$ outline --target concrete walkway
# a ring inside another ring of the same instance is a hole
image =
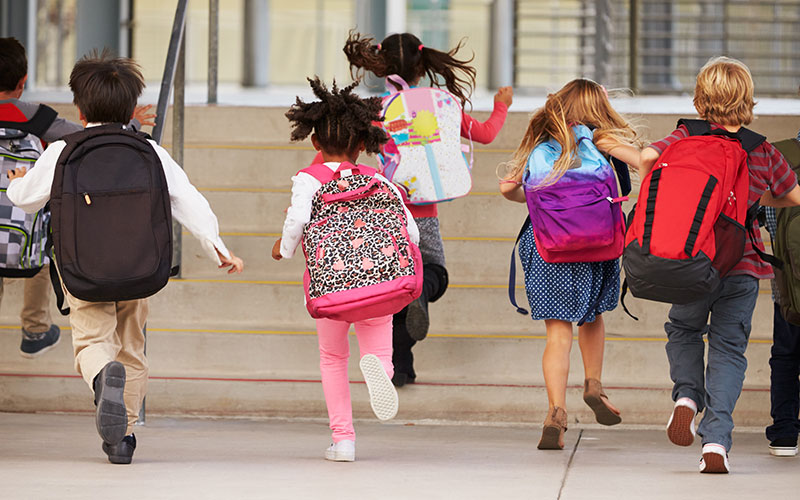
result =
[[[591,427],[569,429],[566,451],[537,451],[538,428],[527,427],[468,426],[357,422],[359,436],[356,463],[332,463],[321,459],[329,437],[326,423],[270,420],[226,420],[150,418],[146,426],[136,430],[139,445],[132,466],[116,466],[106,463],[91,415],[24,414],[0,413],[0,499],[15,499],[345,499],[555,499],[798,498],[800,487],[800,459],[770,457],[762,432],[737,432],[731,460],[733,473],[726,476],[701,475],[697,471],[700,447],[680,448],[669,444],[663,431],[626,428],[610,429]]]

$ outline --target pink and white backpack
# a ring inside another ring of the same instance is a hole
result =
[[[311,218],[304,230],[302,243],[307,265],[304,280],[307,309],[312,317],[353,322],[397,313],[421,294],[423,265],[419,248],[409,239],[403,202],[388,183],[375,177],[376,170],[367,166],[342,163],[335,173],[325,165],[313,165],[300,171],[310,174],[323,184],[313,198]]]

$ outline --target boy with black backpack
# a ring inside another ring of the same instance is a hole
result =
[[[637,260],[628,256],[629,248],[645,256],[654,256],[663,248],[677,241],[686,252],[647,260],[651,266],[671,259],[674,265],[693,260],[707,273],[708,292],[687,303],[678,299],[673,302],[665,328],[668,339],[666,349],[674,385],[672,395],[676,402],[667,427],[668,438],[675,444],[688,447],[694,440],[696,414],[705,408],[705,414],[696,432],[701,436],[703,445],[700,472],[729,473],[728,454],[732,444],[733,410],[742,388],[747,362],[745,354],[759,288],[758,280],[773,278],[772,268],[760,258],[764,248],[755,218],[743,215],[759,202],[769,206],[792,206],[800,204],[800,190],[795,176],[780,153],[762,137],[742,127],[753,120],[754,86],[748,67],[736,60],[722,57],[710,60],[698,73],[693,104],[706,125],[689,120],[667,137],[650,145],[641,153],[640,174],[643,180],[639,203],[629,233],[624,264],[629,282]],[[730,266],[705,262],[714,254],[714,235],[707,252],[695,250],[709,239],[705,231],[716,233],[718,255],[725,257],[735,245],[732,240],[724,241],[724,234],[734,234],[740,249]],[[727,179],[730,170],[702,174],[718,157],[721,164],[733,157],[741,159],[743,169],[733,164],[736,179]],[[685,216],[692,227],[686,235],[664,235]],[[688,149],[682,162],[672,160],[675,151],[683,151],[684,140],[698,143],[693,159]],[[681,175],[672,200],[664,188],[672,184],[676,173]],[[688,193],[693,184],[698,184],[703,195],[696,199]],[[704,360],[704,333],[709,337],[708,366]],[[729,230],[746,223],[751,227],[741,228],[739,236]],[[692,135],[721,137],[697,141]],[[741,191],[738,181],[741,176],[748,177]],[[636,231],[643,221],[643,236]],[[714,229],[704,229],[709,221]]]
[[[24,168],[9,173],[8,197],[25,212],[34,212],[51,201],[53,253],[70,310],[76,368],[95,393],[97,428],[110,463],[130,464],[136,443],[132,430],[147,388],[148,366],[144,351],[143,327],[148,316],[147,298],[165,285],[170,275],[172,248],[172,215],[199,239],[208,256],[231,273],[242,271],[243,262],[228,251],[220,238],[217,220],[205,198],[199,193],[167,152],[144,134],[131,131],[121,124],[129,120],[144,86],[139,66],[131,59],[102,56],[85,57],[76,63],[68,82],[86,129],[49,145],[27,176]]]
[[[6,196],[0,196],[0,300],[3,292],[3,277],[24,278],[24,304],[21,312],[22,336],[20,351],[23,357],[33,358],[53,348],[60,339],[60,328],[51,322],[50,307],[51,285],[49,274],[49,260],[44,251],[47,239],[46,229],[51,214],[46,207],[30,215],[13,206]],[[56,141],[66,135],[83,130],[82,126],[59,117],[56,111],[45,105],[20,101],[27,79],[27,62],[25,48],[15,38],[0,38],[0,174],[26,166],[32,166],[47,143]],[[145,125],[153,125],[146,121],[155,116],[146,114],[150,106],[137,108],[137,114]],[[4,191],[9,184],[5,175],[0,175],[0,190]],[[141,125],[135,118],[130,124],[138,129]]]

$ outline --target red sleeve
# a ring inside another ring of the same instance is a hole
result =
[[[650,144],[649,147],[656,150],[660,154],[670,145],[682,138],[689,137],[688,129],[684,125],[680,125],[678,128],[669,135],[659,141]]]
[[[769,143],[765,142],[764,145],[769,156],[771,177],[769,187],[772,194],[775,198],[781,198],[790,192],[797,184],[797,177],[790,167],[781,153]]]
[[[507,116],[508,108],[503,102],[495,101],[493,110],[489,118],[484,123],[479,121],[462,111],[462,115],[461,136],[483,144],[490,144],[496,137],[503,125]]]

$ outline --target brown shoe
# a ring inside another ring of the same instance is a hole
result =
[[[549,412],[543,426],[542,436],[538,445],[538,449],[555,449],[562,450],[564,447],[564,434],[567,429],[567,415],[565,409],[558,407],[553,407]]]
[[[583,398],[585,402],[593,411],[598,423],[609,426],[619,424],[622,420],[619,414],[613,410],[608,404],[608,398],[604,392],[601,384],[599,380],[588,377],[585,381],[585,386]]]

